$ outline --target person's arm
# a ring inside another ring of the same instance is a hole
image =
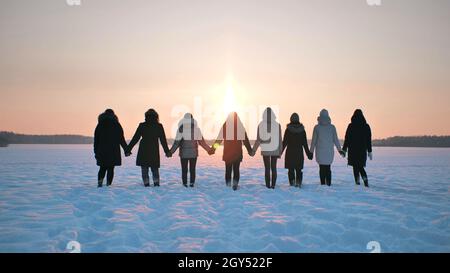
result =
[[[170,155],[170,150],[168,146],[165,132],[163,127],[161,123],[160,128],[160,134],[159,136],[160,142],[166,155]]]
[[[132,139],[128,145],[128,152],[131,152],[133,148],[141,138],[142,137],[142,133],[141,130],[142,130],[141,125],[139,125]]]
[[[314,127],[312,139],[310,150],[310,151],[313,155],[314,153],[317,142],[318,135],[317,134],[317,127]]]
[[[303,132],[301,138],[302,136],[303,147],[308,158],[311,158],[312,153],[311,152],[308,146],[307,138],[306,133],[306,131]]]
[[[371,153],[372,153],[372,138],[371,129],[369,125],[367,125],[368,136],[367,137],[367,142],[368,152]]]
[[[208,145],[203,137],[203,135],[201,139],[202,140],[198,140],[199,145],[207,152],[210,153],[212,152],[213,148]]]
[[[124,134],[124,132],[122,127],[119,123],[118,125],[119,129],[119,134],[120,134],[119,138],[120,144],[124,152],[124,153],[128,153],[128,146],[125,139]]]
[[[282,154],[286,148],[288,144],[288,129],[286,129],[284,133],[284,134],[282,142]]]
[[[350,131],[351,125],[348,125],[345,136],[344,143],[342,149],[344,152],[348,152],[347,151],[349,144]]]
[[[244,146],[246,147],[247,151],[250,155],[253,153],[253,149],[252,148],[246,132],[245,133]]]
[[[98,124],[95,129],[94,136],[94,154],[96,158],[97,154],[99,143],[99,131]]]
[[[340,141],[339,141],[336,128],[333,125],[333,135],[334,143],[336,148],[339,152],[342,156],[343,154],[343,150],[342,152]]]
[[[255,154],[259,147],[261,142],[259,128],[259,127],[258,125],[257,132],[257,136],[252,150],[252,154]]]

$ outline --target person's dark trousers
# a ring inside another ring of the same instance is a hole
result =
[[[277,162],[278,158],[274,156],[263,156],[264,165],[265,169],[265,179],[266,187],[274,189],[276,184],[277,176]]]
[[[153,167],[141,166],[142,177],[144,184],[145,187],[149,187],[150,186],[149,177],[149,169],[151,169],[154,186],[159,186],[160,179],[159,174],[159,168],[155,167]]]
[[[303,178],[303,173],[301,169],[300,168],[294,169],[295,168],[292,168],[288,169],[288,175],[290,186],[292,186],[301,187]]]
[[[360,185],[360,176],[361,176],[364,182],[364,185],[367,187],[369,187],[367,174],[364,168],[365,167],[359,166],[353,166],[353,172],[355,180],[355,183],[358,185]]]
[[[195,183],[196,175],[196,166],[197,158],[181,158],[182,174],[182,179],[183,185],[187,187],[187,179],[188,171],[189,169],[190,177],[190,186],[193,187]]]
[[[105,167],[101,166],[98,173],[98,187],[102,187],[103,185],[103,181],[106,174],[107,177],[107,186],[110,186],[112,183],[114,176],[114,166],[112,167]]]
[[[226,163],[225,178],[226,184],[227,186],[231,186],[231,181],[233,175],[233,189],[236,190],[239,182],[240,176],[240,161],[236,161],[231,163]]]
[[[320,165],[320,172],[319,170],[321,185],[326,185],[331,186],[331,177],[332,179],[331,170],[331,166],[329,165]]]

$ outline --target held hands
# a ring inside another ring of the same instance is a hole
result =
[[[369,159],[372,160],[373,160],[373,156],[372,152],[369,152],[368,155]]]
[[[311,152],[307,154],[308,159],[311,160],[313,159],[313,152],[312,154]]]
[[[215,154],[215,150],[212,146],[208,151],[208,155],[212,155]]]
[[[172,156],[172,152],[170,151],[169,150],[166,154],[167,159],[168,158],[171,158]]]
[[[342,150],[338,152],[340,153],[339,154],[344,158],[345,158],[346,154],[346,152]]]

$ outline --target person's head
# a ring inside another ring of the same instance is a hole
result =
[[[145,114],[145,121],[147,122],[158,123],[159,121],[159,116],[157,112],[153,109],[149,109]]]
[[[110,119],[108,120],[113,120],[118,122],[118,118],[112,109],[106,109],[104,112],[99,115],[98,120],[99,122],[105,120]]]
[[[331,119],[329,115],[328,110],[324,109],[323,108],[320,112],[318,119],[319,124],[326,125],[331,123]]]
[[[351,119],[351,122],[355,124],[366,124],[366,120],[361,109],[356,109]]]
[[[300,119],[298,114],[297,113],[293,113],[290,118],[290,123],[293,124],[298,124],[300,123]]]

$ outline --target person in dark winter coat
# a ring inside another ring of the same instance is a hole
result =
[[[280,124],[276,120],[276,116],[272,109],[269,107],[265,109],[263,114],[263,118],[262,122],[258,125],[257,132],[257,137],[253,149],[251,156],[253,157],[260,145],[261,147],[261,155],[263,156],[263,160],[265,169],[265,183],[267,188],[271,189],[275,189],[276,182],[277,178],[277,161],[280,157],[282,153],[282,139],[281,135],[282,133]]]
[[[134,146],[140,141],[139,148],[136,161],[136,165],[141,167],[143,183],[146,187],[150,186],[149,179],[149,169],[151,169],[154,186],[160,186],[160,180],[159,172],[160,164],[160,157],[159,144],[160,142],[167,157],[172,157],[167,143],[165,132],[163,126],[159,122],[159,115],[154,109],[150,109],[145,114],[145,122],[140,123],[133,137],[128,146],[128,152],[131,152]]]
[[[204,139],[200,129],[197,125],[196,121],[190,113],[187,113],[181,121],[180,121],[175,140],[171,149],[170,152],[172,155],[179,147],[179,153],[182,169],[182,181],[184,186],[187,187],[187,175],[189,169],[190,177],[190,181],[189,186],[194,187],[196,175],[196,164],[198,156],[198,147],[199,145],[209,153],[210,155],[214,153],[213,148],[207,145]]]
[[[303,178],[303,174],[302,170],[304,166],[304,156],[303,152],[304,150],[308,158],[308,159],[312,160],[313,156],[309,149],[305,129],[302,123],[300,123],[299,115],[297,113],[293,113],[290,118],[290,123],[288,124],[284,134],[283,141],[283,152],[286,148],[285,159],[285,167],[288,171],[289,182],[290,186],[301,187]]]
[[[372,161],[371,128],[367,123],[362,111],[360,109],[356,109],[352,117],[350,122],[346,131],[345,139],[343,147],[344,152],[348,152],[348,165],[352,166],[356,185],[360,185],[360,176],[362,177],[365,186],[369,187],[367,174],[364,168],[366,166],[367,154]]]
[[[252,149],[245,129],[236,112],[234,112],[229,114],[228,118],[221,128],[220,132],[213,146],[215,150],[222,142],[224,143],[223,158],[222,158],[226,165],[225,176],[226,185],[231,187],[231,181],[233,176],[233,182],[232,186],[233,190],[237,190],[240,177],[240,164],[243,158],[242,144],[246,147],[248,153],[252,154]]]
[[[108,109],[98,117],[98,124],[96,127],[94,135],[94,152],[97,164],[100,168],[98,174],[98,187],[102,187],[105,175],[107,174],[107,186],[111,186],[114,175],[114,166],[121,166],[121,154],[120,147],[122,147],[128,157],[127,147],[122,127],[119,122],[118,119],[113,110]]]

